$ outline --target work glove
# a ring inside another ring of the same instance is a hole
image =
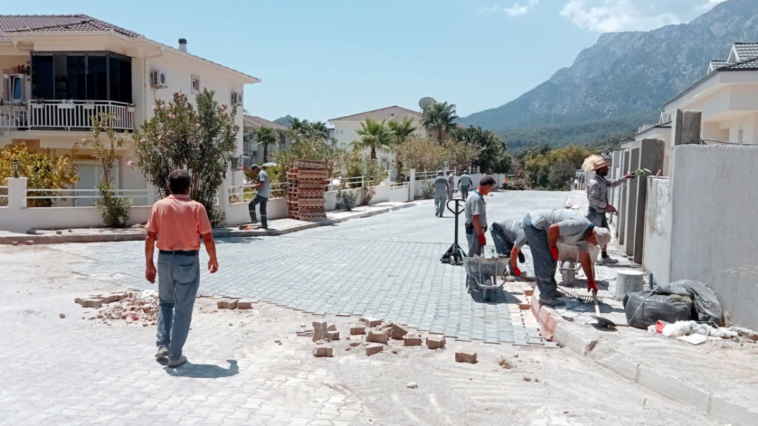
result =
[[[485,246],[487,242],[486,237],[484,233],[478,235],[478,240],[480,244],[480,245]]]
[[[590,292],[594,290],[595,292],[599,291],[599,289],[595,282],[595,279],[591,277],[589,278],[588,279],[588,292]]]
[[[555,248],[551,248],[550,251],[552,255],[554,260],[557,261],[559,257],[559,252],[557,247]]]
[[[520,277],[522,273],[520,269],[517,267],[515,267],[514,271],[514,275],[518,277]]]
[[[525,263],[525,257],[524,255],[520,250],[518,254],[518,259],[521,264]]]
[[[632,173],[629,173],[624,176],[625,179],[632,179],[636,177],[636,174]]]

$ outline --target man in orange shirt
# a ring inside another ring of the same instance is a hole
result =
[[[154,284],[157,272],[159,282],[159,310],[156,358],[168,358],[168,366],[173,368],[184,364],[188,359],[181,354],[188,335],[194,304],[199,285],[200,272],[198,256],[201,236],[209,256],[208,268],[212,274],[218,270],[215,244],[211,233],[212,229],[204,206],[189,197],[191,180],[189,173],[183,170],[175,170],[168,176],[168,185],[171,195],[155,203],[152,208],[146,229],[148,234],[145,247],[146,263],[146,279]],[[157,271],[153,261],[155,245],[159,250]]]

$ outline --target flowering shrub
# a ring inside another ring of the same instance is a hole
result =
[[[170,172],[177,169],[187,169],[192,177],[191,198],[201,203],[205,206],[212,224],[217,225],[224,221],[224,212],[213,209],[218,189],[222,184],[228,158],[236,152],[236,137],[240,129],[235,123],[236,106],[229,111],[226,104],[219,105],[214,98],[214,92],[206,89],[196,97],[195,108],[189,101],[186,94],[176,92],[168,102],[157,100],[154,108],[154,117],[136,130],[134,134],[135,146],[136,164],[146,178],[160,190],[161,196],[168,195],[167,179]]]

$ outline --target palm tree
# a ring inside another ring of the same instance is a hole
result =
[[[298,118],[293,118],[290,125],[290,130],[294,136],[298,137],[302,137],[307,135],[311,127],[311,125],[307,119],[301,120]]]
[[[320,122],[315,122],[311,124],[310,129],[313,135],[319,138],[323,139],[327,139],[329,135],[329,130],[324,122],[318,121]]]
[[[407,117],[401,121],[394,120],[388,121],[388,127],[397,144],[403,143],[411,134],[417,130],[417,127],[413,127],[413,118]]]
[[[255,137],[258,143],[264,147],[263,156],[263,161],[264,163],[268,161],[268,146],[277,142],[277,134],[273,129],[268,127],[262,126],[256,130]]]
[[[390,151],[394,148],[394,139],[386,124],[386,119],[380,122],[367,117],[361,124],[361,129],[356,132],[362,139],[352,142],[353,146],[363,149],[367,148],[371,148],[371,159],[376,161],[376,151],[380,149]]]
[[[445,135],[457,127],[456,121],[458,117],[456,114],[456,106],[453,104],[448,104],[446,101],[441,103],[437,103],[425,109],[423,115],[422,124],[428,128],[436,130],[438,138],[438,143],[441,144]]]

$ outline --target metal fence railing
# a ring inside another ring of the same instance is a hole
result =
[[[253,188],[254,184],[247,184],[243,185],[232,186],[228,188],[229,204],[247,203],[253,200],[257,194],[257,190]],[[271,191],[269,199],[286,198],[286,193],[288,184],[284,182],[271,183]]]
[[[6,186],[0,186],[0,206],[7,206],[8,204],[8,187]]]
[[[415,176],[416,180],[425,180],[432,179],[436,178],[438,172],[434,171],[425,171],[423,172],[416,172]]]
[[[89,206],[94,205],[97,200],[101,198],[99,189],[27,189],[26,194],[26,200],[35,200],[50,201],[49,207],[58,207],[70,201],[74,203],[73,206]],[[149,206],[159,199],[160,195],[158,189],[115,189],[113,192],[115,198],[128,198],[132,200],[134,206]]]

